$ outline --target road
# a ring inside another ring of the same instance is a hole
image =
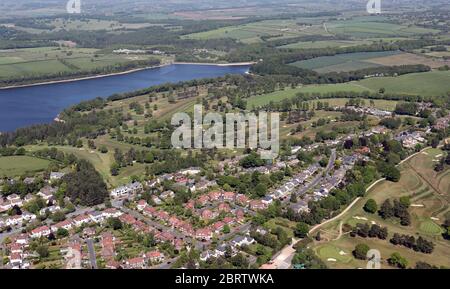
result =
[[[94,243],[92,239],[87,239],[86,242],[88,249],[89,253],[89,257],[92,269],[98,269],[96,258],[95,250],[94,245]]]
[[[292,259],[295,254],[295,250],[294,247],[298,240],[293,238],[292,242],[272,257],[269,267],[276,269],[286,269],[290,268]],[[309,184],[305,186],[300,190],[296,193],[299,195],[305,194],[308,190],[315,187],[324,179],[323,175],[327,176],[333,167],[336,159],[337,154],[336,153],[336,149],[333,149],[326,168],[322,174],[318,174]],[[284,199],[283,202],[284,203],[290,200]]]
[[[333,149],[326,168],[325,170],[322,174],[320,173],[308,184],[307,185],[302,187],[299,191],[296,192],[297,196],[300,196],[304,194],[311,189],[317,186],[323,179],[324,172],[326,176],[327,175],[328,175],[331,170],[334,166],[337,154],[336,153],[336,149]],[[291,201],[287,198],[281,202],[285,204]]]

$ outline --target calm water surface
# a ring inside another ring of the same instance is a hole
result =
[[[11,131],[18,128],[35,124],[51,122],[63,109],[82,101],[92,99],[96,97],[107,97],[115,93],[121,93],[146,88],[151,86],[169,82],[175,83],[181,81],[196,79],[217,77],[229,74],[242,74],[248,71],[249,66],[219,66],[207,65],[173,64],[173,65],[139,71],[127,74],[111,76],[100,78],[69,82],[0,90],[0,132]]]

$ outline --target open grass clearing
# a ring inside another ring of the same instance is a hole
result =
[[[12,177],[25,175],[29,173],[34,173],[46,170],[51,161],[47,160],[29,156],[8,156],[6,157],[0,157],[0,177]]]

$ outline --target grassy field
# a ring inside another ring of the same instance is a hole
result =
[[[423,28],[415,26],[403,25],[389,23],[387,18],[382,16],[378,16],[374,17],[356,17],[352,19],[332,21],[327,23],[326,24],[328,31],[332,34],[345,34],[353,37],[366,38],[376,37],[397,36],[401,36],[401,37],[418,35],[439,32],[436,30]]]
[[[126,32],[127,29],[136,29],[143,28],[155,25],[162,25],[164,24],[141,23],[122,23],[118,21],[107,20],[93,19],[70,19],[57,18],[53,19],[42,19],[36,23],[47,25],[54,28],[50,29],[41,29],[26,27],[19,26],[15,25],[15,29],[26,32],[35,34],[46,33],[64,30],[68,31],[72,30],[97,31],[101,30],[106,31],[112,31],[121,30]]]
[[[260,42],[262,36],[270,36],[276,39],[294,37],[302,35],[315,34],[323,34],[325,30],[320,26],[302,26],[298,25],[296,20],[266,20],[242,25],[230,26],[203,32],[186,35],[184,38],[195,39],[206,39],[229,38],[237,39],[245,43],[251,43]]]
[[[104,178],[106,182],[112,186],[128,183],[130,181],[130,177],[134,175],[141,175],[144,171],[145,167],[143,164],[135,163],[134,165],[123,168],[118,176],[111,176],[110,172],[110,168],[114,161],[114,149],[117,148],[125,152],[133,147],[138,150],[142,150],[142,147],[115,141],[107,136],[102,136],[95,140],[97,147],[104,145],[108,148],[108,153],[104,154],[101,153],[97,150],[92,150],[87,148],[87,143],[86,141],[83,148],[78,148],[67,146],[51,146],[65,153],[72,154],[79,158],[87,160],[93,164],[96,169]],[[28,146],[27,150],[33,151],[42,149],[48,147],[45,145],[39,145],[37,146]]]
[[[399,54],[369,59],[365,61],[367,62],[380,65],[388,66],[399,65],[409,65],[422,64],[428,66],[432,68],[438,68],[446,65],[450,65],[450,60],[445,60],[437,58],[431,57],[427,57],[420,55],[409,53],[402,53]]]
[[[33,173],[45,170],[50,163],[50,161],[38,158],[27,156],[9,156],[7,157],[0,157],[0,177],[11,177],[20,176],[24,175],[28,173]]]
[[[381,52],[360,52],[356,53],[340,54],[333,56],[325,56],[307,60],[295,62],[290,65],[302,68],[315,70],[316,72],[323,73],[331,72],[335,71],[337,72],[358,70],[367,68],[383,66],[382,64],[373,63],[366,61],[373,58],[377,58],[389,56],[398,54],[401,52],[391,51],[385,51]]]
[[[409,261],[410,266],[414,266],[417,261],[423,261],[440,266],[450,266],[450,244],[442,238],[440,225],[444,220],[449,208],[450,190],[441,191],[440,185],[448,186],[450,182],[450,170],[440,173],[434,172],[433,167],[435,158],[443,153],[440,149],[428,149],[405,162],[400,166],[401,172],[401,180],[397,183],[385,181],[379,183],[370,190],[365,197],[360,200],[342,217],[326,225],[320,229],[324,241],[314,243],[313,247],[318,256],[324,260],[332,268],[350,268],[365,267],[367,262],[354,259],[351,253],[357,243],[366,243],[370,248],[377,249],[381,252],[382,262],[382,268],[388,268],[387,259],[393,252],[398,252]],[[353,238],[347,234],[339,235],[339,227],[341,223],[354,226],[358,223],[378,224],[384,227],[388,227],[389,235],[388,239],[395,233],[405,234],[423,237],[434,242],[435,248],[432,254],[422,254],[406,248],[390,244],[388,240]],[[401,196],[410,196],[412,205],[409,210],[412,217],[412,224],[407,227],[400,225],[397,220],[384,220],[376,214],[368,214],[362,209],[367,199],[372,198],[380,205],[386,198],[397,198]],[[330,257],[337,261],[329,261]]]
[[[432,71],[432,72],[409,74],[397,77],[372,78],[363,80],[357,82],[358,85],[371,90],[378,90],[381,88],[385,88],[388,93],[399,93],[419,95],[430,96],[446,95],[450,90],[450,82],[448,81],[450,76],[450,71]]]
[[[290,88],[286,88],[282,90],[267,94],[259,95],[250,97],[247,101],[247,107],[249,108],[261,106],[267,104],[271,102],[278,102],[286,98],[290,98],[294,97],[298,93],[320,93],[341,92],[345,92],[350,91],[359,92],[371,90],[372,89],[362,87],[358,85],[351,83],[347,83],[343,84],[321,85],[310,85],[297,88],[294,89]]]
[[[368,44],[371,42],[362,41],[340,40],[328,40],[326,41],[311,41],[294,43],[286,45],[281,46],[278,48],[282,48],[303,49],[313,49],[317,48],[338,47],[348,47],[366,44]]]
[[[294,232],[296,225],[296,223],[280,217],[276,217],[278,218],[271,219],[264,224],[264,227],[270,230],[271,231],[280,228],[286,232],[289,238],[293,238],[294,236]]]
[[[109,53],[104,53],[98,49],[79,48],[41,47],[39,48],[13,49],[0,51],[0,79],[7,78],[31,75],[51,74],[59,72],[67,72],[86,71],[118,64],[128,63],[133,61],[150,59],[147,55],[120,55]]]

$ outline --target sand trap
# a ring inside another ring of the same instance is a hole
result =
[[[371,224],[374,225],[377,223],[375,221],[371,221]]]
[[[424,207],[424,205],[422,204],[412,204],[409,206],[414,207]]]
[[[357,216],[353,216],[353,218],[359,220],[363,220],[367,221],[368,219],[364,217]]]
[[[424,151],[425,152],[421,152],[423,153],[421,154],[428,155],[428,153]]]
[[[333,258],[328,258],[327,261],[332,262],[336,262],[337,260]]]
[[[439,221],[439,218],[433,217],[430,218],[430,219],[435,221]]]
[[[443,156],[443,154],[438,154],[440,155],[437,155],[434,157],[439,158]]]
[[[342,256],[343,255],[347,255],[347,253],[342,250],[338,253]]]

